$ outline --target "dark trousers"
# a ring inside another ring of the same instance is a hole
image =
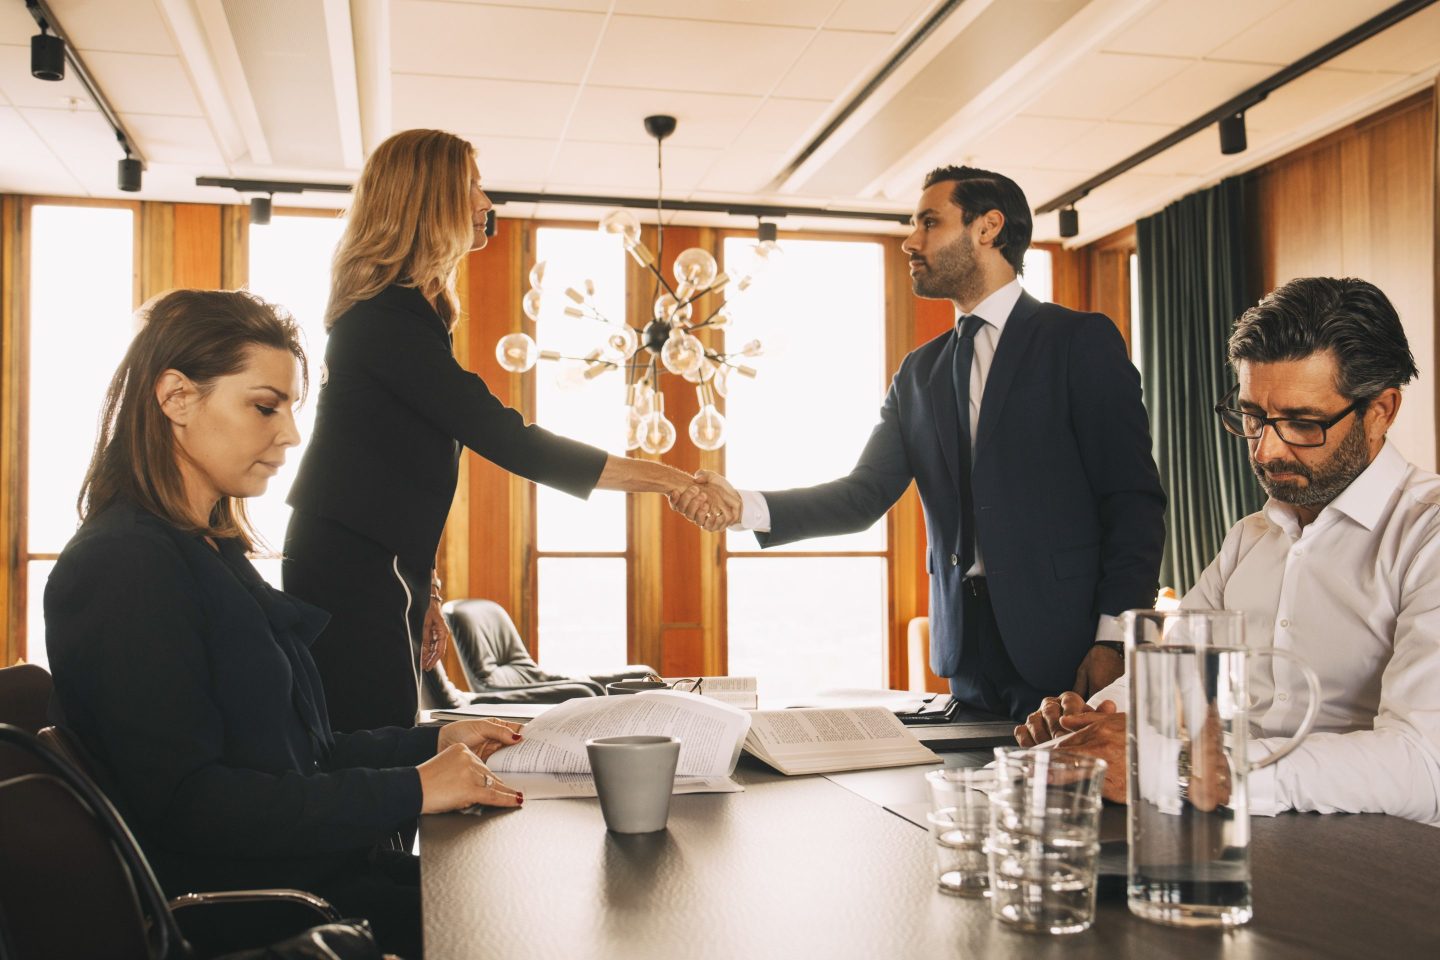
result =
[[[964,643],[958,674],[949,679],[952,697],[973,708],[1008,716],[1020,723],[1036,709],[1047,693],[1031,686],[1018,672],[1005,648],[995,616],[984,578],[972,578],[966,580],[963,631]]]
[[[285,591],[330,613],[331,619],[310,650],[321,676],[332,729],[343,732],[391,726],[414,727],[419,709],[419,643],[430,594],[430,565],[403,560],[374,542],[329,519],[296,510],[287,529],[282,570]]]

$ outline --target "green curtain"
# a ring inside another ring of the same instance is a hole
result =
[[[1137,252],[1140,294],[1139,327],[1142,377],[1158,469],[1168,495],[1167,538],[1159,580],[1183,593],[1190,588],[1217,553],[1229,528],[1241,517],[1260,508],[1264,498],[1249,468],[1245,442],[1222,430],[1212,408],[1235,382],[1226,361],[1226,344],[1234,320],[1247,307],[1244,232],[1244,185],[1238,176],[1181,199],[1137,224]]]

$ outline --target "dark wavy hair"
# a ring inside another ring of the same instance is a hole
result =
[[[925,178],[924,187],[928,188],[939,182],[953,182],[952,200],[962,211],[962,222],[968,226],[979,215],[996,209],[1004,218],[1004,224],[994,244],[1018,275],[1022,274],[1024,255],[1031,243],[1033,224],[1031,212],[1025,194],[1013,180],[995,172],[964,166],[946,166],[933,169]]]
[[[219,538],[238,538],[249,551],[258,543],[241,498],[222,497],[204,527],[200,527],[188,516],[173,430],[155,395],[155,385],[165,371],[173,369],[185,374],[205,394],[217,379],[244,369],[250,348],[257,346],[285,350],[297,359],[302,380],[302,398],[309,388],[305,354],[298,325],[287,311],[245,291],[176,290],[153,299],[139,310],[141,326],[111,380],[103,403],[95,448],[76,504],[82,521],[124,496],[180,529]]]
[[[1303,359],[1324,350],[1333,352],[1337,362],[1336,389],[1344,398],[1365,404],[1387,388],[1401,388],[1419,374],[1398,314],[1384,293],[1368,281],[1352,278],[1309,277],[1292,280],[1273,291],[1236,320],[1228,345],[1228,358],[1233,366],[1241,362],[1268,363]]]

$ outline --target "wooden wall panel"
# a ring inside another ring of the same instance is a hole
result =
[[[220,206],[211,204],[175,204],[173,215],[173,286],[183,288],[217,289],[222,287],[222,242]]]
[[[0,573],[0,629],[5,630],[0,642],[0,667],[8,666],[20,657],[23,640],[24,580],[21,574],[23,498],[24,490],[22,471],[24,454],[22,416],[25,395],[22,356],[27,340],[22,323],[25,292],[20,279],[26,272],[21,239],[22,202],[20,197],[4,196],[0,198],[0,549],[3,553],[3,569]]]
[[[1404,404],[1390,437],[1410,460],[1427,469],[1436,468],[1436,392],[1437,176],[1436,96],[1433,90],[1423,92],[1265,166],[1248,177],[1246,202],[1254,225],[1251,280],[1255,299],[1296,276],[1356,276],[1373,282],[1391,298],[1405,326],[1421,377],[1406,388]]]

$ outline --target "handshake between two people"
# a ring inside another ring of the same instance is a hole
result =
[[[690,483],[669,492],[667,496],[672,508],[700,527],[708,532],[719,532],[740,521],[742,513],[742,498],[733,486],[722,476],[707,470],[699,470],[691,479]]]

